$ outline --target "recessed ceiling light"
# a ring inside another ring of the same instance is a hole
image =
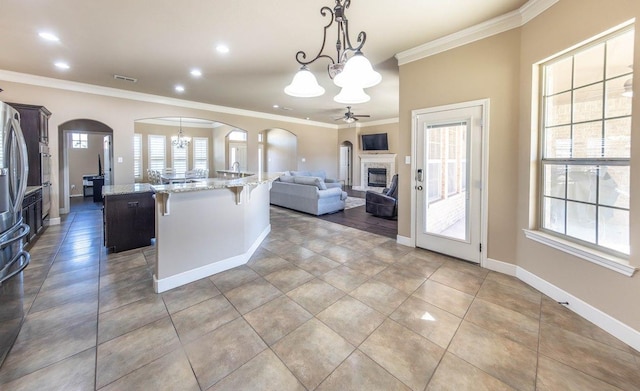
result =
[[[71,68],[70,67],[66,62],[56,62],[54,65],[58,68],[63,70],[67,70]]]
[[[310,120],[310,117],[306,117],[306,120]]]
[[[199,77],[203,75],[202,74],[201,70],[197,69],[192,69],[190,72],[191,75],[195,77]]]
[[[185,91],[185,90],[184,86],[180,85],[176,85],[175,87],[175,91],[179,93],[181,93]]]
[[[228,53],[229,51],[229,47],[223,44],[220,44],[216,46],[216,50],[220,53]]]
[[[273,108],[277,109],[278,107],[279,109],[279,105],[275,104],[274,103]]]
[[[42,39],[53,42],[58,42],[59,40],[59,38],[55,35],[53,33],[47,32],[41,32],[38,34]]]

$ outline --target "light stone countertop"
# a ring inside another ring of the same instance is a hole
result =
[[[42,186],[27,186],[25,192],[25,196],[29,195],[40,189],[42,189]]]
[[[134,183],[136,184],[114,185],[109,185],[103,186],[102,191],[103,197],[107,196],[137,193],[148,192],[154,191],[149,183]]]
[[[231,179],[215,178],[209,178],[189,183],[180,183],[165,185],[151,185],[151,189],[157,193],[163,193],[167,194],[222,189],[249,186],[256,186],[264,183],[271,182],[279,177],[282,173],[271,173],[265,172],[244,177]]]

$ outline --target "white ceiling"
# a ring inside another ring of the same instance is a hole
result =
[[[321,60],[309,66],[327,92],[322,97],[304,99],[287,96],[283,91],[299,67],[295,59],[296,51],[303,50],[313,58],[322,43],[323,27],[328,21],[319,14],[322,6],[334,7],[335,2],[329,0],[213,1],[191,0],[118,0],[98,1],[76,0],[2,0],[0,15],[0,69],[255,111],[331,123],[347,110],[332,99],[340,91],[328,77],[326,71],[327,61]],[[372,101],[352,107],[355,114],[372,114],[360,122],[383,120],[398,117],[398,68],[395,54],[520,8],[527,0],[353,0],[346,14],[350,24],[350,35],[354,43],[359,31],[366,31],[367,39],[363,51],[383,77],[382,83],[366,90]],[[325,52],[335,57],[335,26],[331,27]],[[37,35],[42,31],[54,32],[60,39],[59,43],[46,42]],[[214,47],[220,43],[228,45],[231,51],[224,56],[216,52]],[[52,65],[57,61],[66,61],[72,68],[62,72]],[[114,74],[137,78],[137,83],[114,80]],[[188,74],[192,68],[201,68],[203,76],[197,80]],[[184,84],[186,91],[180,95],[173,90],[176,84]],[[292,110],[273,109],[274,103]]]

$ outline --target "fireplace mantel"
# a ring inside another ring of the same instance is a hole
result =
[[[367,170],[369,167],[374,168],[387,168],[387,187],[390,185],[393,175],[396,174],[395,162],[397,154],[380,153],[358,154],[360,161],[360,182],[359,186],[354,186],[354,189],[359,190],[368,190],[381,191],[381,188],[371,188],[367,186]]]

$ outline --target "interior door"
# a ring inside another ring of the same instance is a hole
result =
[[[339,176],[339,180],[344,181],[344,185],[351,186],[351,146],[340,146],[340,159]]]
[[[104,167],[104,185],[111,185],[111,175],[112,169],[111,158],[112,154],[111,147],[111,134],[103,137],[103,145]]]
[[[416,207],[416,246],[478,263],[480,262],[481,218],[482,139],[483,105],[431,112],[416,115],[417,163],[415,175]]]
[[[229,142],[229,168],[232,168],[234,163],[237,162],[239,163],[239,171],[247,171],[247,147],[246,142],[239,142],[241,143],[233,142]]]

